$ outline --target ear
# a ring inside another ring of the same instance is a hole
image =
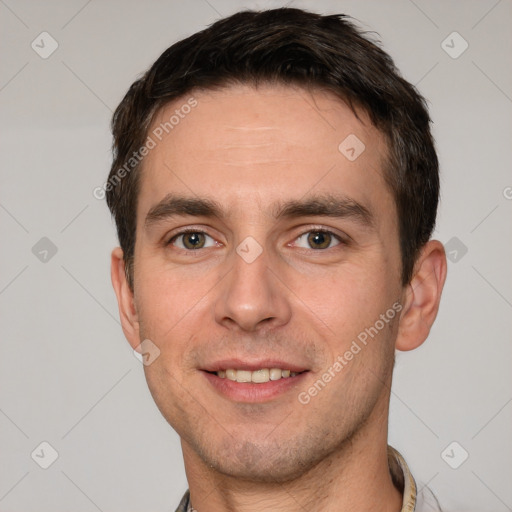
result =
[[[404,351],[415,349],[425,341],[438,312],[442,291],[446,277],[447,269],[446,255],[442,243],[436,240],[432,240],[425,244],[415,265],[414,274],[409,284],[404,289],[404,293],[402,297],[403,309],[401,313],[396,342],[396,349]]]
[[[119,311],[122,328],[126,338],[134,349],[140,345],[139,325],[137,312],[135,307],[134,296],[133,292],[130,288],[126,278],[123,252],[121,248],[117,247],[112,251],[111,258],[111,278],[113,287],[117,297]]]

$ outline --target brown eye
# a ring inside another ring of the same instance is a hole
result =
[[[188,249],[197,249],[202,248],[205,244],[205,237],[203,233],[187,233],[183,235],[183,245]]]
[[[297,238],[295,245],[304,249],[310,249],[317,250],[328,249],[340,244],[341,242],[338,236],[328,231],[320,230],[306,232]]]
[[[190,232],[185,232],[177,235],[171,239],[169,243],[181,249],[188,250],[196,250],[215,245],[215,241],[209,236],[205,233],[199,231],[199,232],[192,231]]]
[[[313,249],[324,249],[329,247],[331,243],[333,238],[331,234],[326,232],[319,231],[317,232],[309,232],[307,239],[309,246]]]

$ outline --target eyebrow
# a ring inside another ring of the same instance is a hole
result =
[[[145,227],[147,228],[155,224],[166,220],[175,216],[190,216],[215,218],[219,218],[223,217],[222,207],[217,202],[208,199],[192,198],[185,197],[169,194],[150,209],[147,214],[145,220]]]
[[[367,227],[373,227],[375,217],[371,209],[348,197],[326,194],[299,200],[292,200],[274,204],[272,210],[272,216],[277,220],[284,218],[288,219],[314,216],[338,218],[349,218]],[[153,225],[176,216],[185,216],[215,218],[220,219],[226,217],[225,209],[217,202],[211,199],[179,196],[169,194],[150,209],[145,218],[145,228],[149,229]]]
[[[285,203],[278,208],[275,213],[275,218],[293,218],[313,216],[339,218],[350,218],[367,227],[372,227],[374,223],[374,215],[370,209],[358,202],[350,198],[344,196],[340,197],[328,194],[297,201],[293,200]]]

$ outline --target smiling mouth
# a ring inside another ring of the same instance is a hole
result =
[[[295,372],[287,369],[273,368],[264,368],[252,371],[248,370],[240,370],[229,368],[230,369],[216,371],[207,373],[215,375],[220,378],[240,383],[252,383],[261,384],[273,381],[295,377],[303,372]]]

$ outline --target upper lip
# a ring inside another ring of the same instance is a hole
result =
[[[267,369],[278,368],[284,370],[288,370],[299,373],[308,370],[305,366],[298,364],[276,359],[253,360],[229,359],[225,359],[210,363],[201,368],[203,371],[214,372],[222,370],[233,369],[239,370],[254,371],[262,369]]]

